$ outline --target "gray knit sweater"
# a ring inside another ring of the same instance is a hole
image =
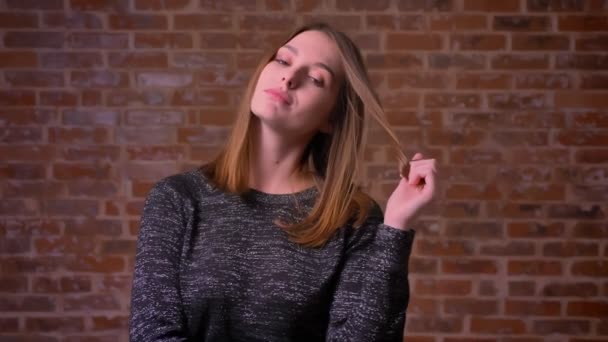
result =
[[[349,225],[340,227],[323,248],[306,248],[288,241],[286,233],[273,223],[277,219],[294,219],[299,213],[296,208],[310,210],[319,192],[313,188],[289,195],[269,194],[254,190],[243,196],[225,193],[216,188],[200,170],[196,169],[164,178],[155,184],[146,198],[139,233],[132,291],[130,326],[130,341],[164,341],[403,341],[406,308],[409,300],[408,263],[414,232],[395,229],[382,223],[382,212],[377,203],[365,224],[356,229]]]

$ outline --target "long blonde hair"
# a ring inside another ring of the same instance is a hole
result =
[[[354,227],[360,226],[368,216],[373,202],[358,186],[363,168],[363,155],[369,123],[369,117],[373,118],[390,137],[398,159],[404,166],[408,161],[402,151],[397,137],[390,127],[378,98],[373,90],[359,49],[347,35],[324,23],[315,23],[303,26],[296,30],[285,40],[284,44],[300,33],[311,30],[323,32],[335,42],[338,48],[345,73],[345,77],[340,89],[334,110],[330,117],[332,132],[328,134],[319,132],[310,141],[301,160],[300,169],[311,168],[316,177],[319,194],[314,206],[307,216],[298,222],[280,225],[289,233],[290,240],[308,247],[318,247],[324,245],[337,229],[354,218]],[[225,146],[216,159],[207,165],[206,172],[219,188],[228,192],[242,194],[249,190],[249,166],[251,162],[253,124],[250,104],[257,81],[261,72],[266,65],[275,58],[276,48],[264,56],[250,80],[240,103],[232,131]]]

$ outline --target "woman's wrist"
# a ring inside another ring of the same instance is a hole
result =
[[[392,228],[393,228],[401,230],[409,230],[409,221],[407,220],[396,220],[389,218],[385,218],[383,224]]]

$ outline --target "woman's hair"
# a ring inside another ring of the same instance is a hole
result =
[[[300,33],[311,30],[323,32],[334,41],[338,48],[345,76],[340,88],[334,109],[330,115],[331,133],[318,132],[313,137],[306,148],[299,166],[301,171],[310,170],[315,177],[319,195],[314,206],[307,215],[298,222],[280,225],[289,233],[291,241],[310,247],[321,247],[338,228],[350,222],[355,217],[353,225],[358,227],[366,220],[374,201],[362,191],[358,185],[363,169],[363,155],[370,116],[374,119],[390,137],[397,153],[398,158],[403,165],[407,164],[407,159],[401,150],[397,136],[391,129],[377,96],[373,90],[359,49],[347,35],[324,23],[315,23],[303,26],[296,30],[285,40],[283,45]],[[265,66],[275,58],[276,49],[265,55],[252,76],[242,98],[228,142],[215,160],[208,164],[205,170],[217,187],[225,191],[242,194],[251,189],[248,184],[252,147],[253,117],[250,106],[254,90],[261,72]]]

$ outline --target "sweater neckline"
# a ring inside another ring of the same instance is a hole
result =
[[[248,188],[250,189],[241,195],[252,201],[273,204],[294,204],[294,199],[296,202],[303,201],[307,201],[315,198],[318,193],[316,186],[313,186],[296,192],[280,194],[274,194],[261,191],[253,188]],[[204,184],[217,191],[222,191],[213,185],[211,181],[203,171],[202,173],[200,169],[193,170],[204,179]]]
[[[313,186],[302,190],[291,193],[274,194],[265,192],[252,188],[251,188],[244,194],[247,198],[254,201],[267,203],[278,204],[293,204],[294,200],[301,201],[306,201],[313,198],[317,194],[317,190],[315,186]]]

